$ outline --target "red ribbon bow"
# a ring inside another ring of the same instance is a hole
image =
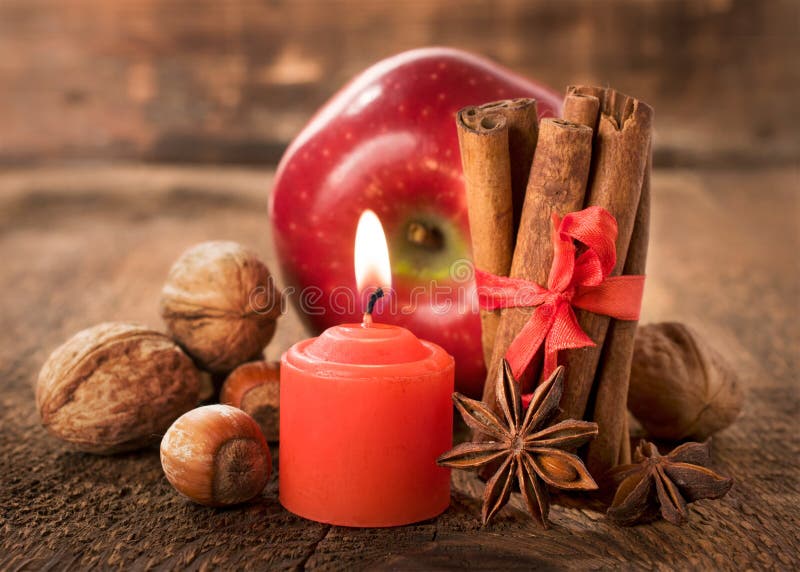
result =
[[[479,302],[482,309],[491,311],[499,308],[520,307],[537,307],[532,316],[509,347],[506,356],[516,378],[520,378],[539,348],[544,343],[544,377],[548,376],[557,366],[557,351],[596,345],[581,328],[573,311],[574,307],[624,320],[638,320],[643,292],[645,276],[639,275],[608,277],[616,264],[616,241],[618,230],[615,218],[606,210],[600,207],[590,207],[581,211],[569,213],[562,219],[556,214],[552,214],[554,256],[546,288],[530,281],[494,275],[476,269]],[[579,242],[586,248],[576,257],[577,248],[574,241]]]

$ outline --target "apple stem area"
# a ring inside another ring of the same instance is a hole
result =
[[[444,237],[442,231],[437,227],[425,222],[417,221],[411,221],[407,226],[406,237],[409,243],[429,251],[436,251],[441,250],[444,246]]]

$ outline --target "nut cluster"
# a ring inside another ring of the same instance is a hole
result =
[[[141,448],[166,433],[161,443],[161,461],[168,480],[181,493],[199,503],[216,506],[234,504],[251,499],[262,491],[271,473],[271,459],[265,435],[277,440],[279,366],[258,361],[235,370],[228,381],[225,399],[241,409],[222,404],[197,408],[204,374],[198,367],[214,375],[226,374],[246,362],[259,357],[274,334],[281,301],[268,269],[252,252],[233,242],[206,242],[191,248],[174,264],[162,292],[161,310],[169,335],[130,323],[106,323],[81,331],[52,353],[42,368],[36,387],[36,403],[43,425],[53,434],[79,450],[103,455]]]

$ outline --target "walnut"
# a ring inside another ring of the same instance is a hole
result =
[[[227,241],[213,241],[199,244],[185,252],[173,265],[162,291],[161,314],[170,333],[200,367],[214,373],[227,373],[242,363],[261,357],[264,348],[273,336],[280,311],[280,298],[268,269],[255,254],[236,243]]]
[[[636,337],[628,399],[628,408],[652,437],[671,440],[686,440],[703,441],[716,432],[729,426],[739,414],[744,398],[742,386],[738,374],[722,355],[700,338],[694,330],[681,323],[661,323],[639,327]]]
[[[41,369],[36,388],[36,403],[43,424],[50,433],[70,443],[78,450],[94,453],[107,454],[135,449],[157,440],[179,416],[196,405],[199,391],[199,373],[189,357],[166,335],[135,324],[117,323],[103,323],[78,333],[53,352]]]

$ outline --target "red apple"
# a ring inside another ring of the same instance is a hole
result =
[[[552,90],[530,81],[486,59],[456,49],[428,48],[409,51],[379,62],[356,77],[320,109],[287,150],[277,170],[270,206],[275,242],[286,285],[295,288],[292,299],[300,305],[301,314],[314,332],[348,321],[360,321],[364,309],[355,295],[353,250],[357,221],[364,208],[377,212],[387,235],[393,272],[393,298],[376,309],[376,320],[403,325],[420,337],[438,343],[456,358],[456,388],[470,395],[480,396],[485,374],[481,348],[480,321],[471,301],[474,283],[453,276],[453,265],[470,258],[470,241],[463,180],[454,117],[458,108],[504,98],[531,97],[537,99],[540,116],[554,116],[560,111],[561,99]]]

